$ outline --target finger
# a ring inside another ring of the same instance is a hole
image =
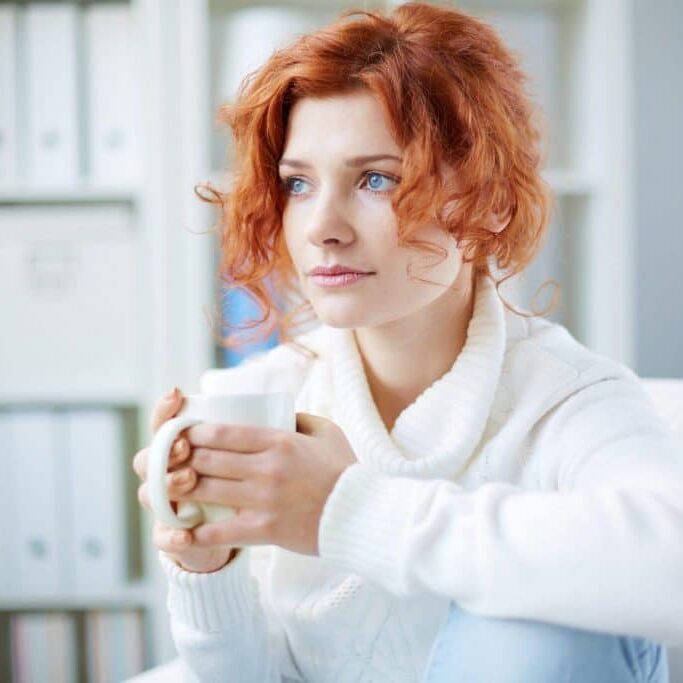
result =
[[[262,452],[270,448],[280,440],[287,438],[289,433],[275,428],[248,424],[230,424],[200,423],[186,429],[185,433],[192,447],[201,447],[246,453]]]
[[[186,490],[183,494],[183,500],[211,503],[234,508],[254,508],[263,506],[263,496],[250,480],[242,481],[205,476],[197,477],[197,484],[190,490]]]
[[[153,543],[161,550],[171,553],[176,552],[188,546],[191,538],[191,535],[188,530],[174,528],[163,524],[158,521],[154,523],[152,534]]]
[[[167,494],[170,502],[176,502],[194,488],[197,481],[197,476],[192,468],[185,468],[181,470],[167,474]],[[149,491],[147,482],[143,482],[138,488],[137,494],[139,503],[149,511],[153,513],[149,496]]]
[[[180,390],[176,386],[173,391],[165,395],[157,401],[152,410],[150,421],[150,428],[154,434],[164,422],[176,415],[180,408],[184,399]]]
[[[192,448],[192,455],[187,463],[199,474],[208,476],[239,480],[252,479],[257,475],[259,459],[250,454],[205,448]]]
[[[198,481],[198,477],[195,471],[190,467],[185,467],[167,474],[167,487],[169,499],[177,500],[181,496],[186,496],[187,492],[195,488]]]
[[[140,505],[146,509],[151,512],[152,511],[150,502],[149,497],[148,488],[146,483],[142,483],[138,488],[137,493],[137,498]]]
[[[207,547],[217,545],[225,545],[235,547],[241,547],[249,545],[272,544],[272,525],[265,514],[247,510],[243,510],[227,520],[199,525],[192,530],[193,538],[193,545],[199,547]]]
[[[178,437],[174,442],[171,451],[168,463],[168,471],[176,469],[186,461],[190,455],[191,451],[189,443],[185,437]],[[140,450],[135,456],[133,460],[133,468],[140,479],[146,480],[147,476],[149,453],[149,446]]]
[[[135,472],[140,479],[144,481],[146,479],[147,467],[148,452],[148,448],[143,448],[134,455],[132,466]]]

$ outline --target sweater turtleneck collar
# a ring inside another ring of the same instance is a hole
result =
[[[480,275],[476,283],[473,313],[468,325],[465,343],[451,368],[428,387],[400,413],[392,429],[388,431],[373,400],[353,330],[341,328],[330,328],[332,376],[334,392],[334,418],[346,435],[359,461],[395,475],[427,478],[456,476],[466,465],[485,428],[500,376],[506,342],[506,331],[504,309],[491,276]]]

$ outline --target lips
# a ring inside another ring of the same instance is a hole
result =
[[[331,276],[349,274],[368,274],[371,272],[349,266],[345,266],[340,264],[336,264],[332,266],[317,266],[307,273],[312,276],[315,275],[324,275]]]
[[[351,285],[363,279],[371,277],[374,273],[343,272],[343,273],[331,275],[325,274],[314,274],[310,276],[311,281],[316,285],[327,288],[342,288]]]

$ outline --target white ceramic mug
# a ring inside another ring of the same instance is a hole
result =
[[[161,523],[178,528],[192,528],[202,523],[219,521],[235,515],[232,508],[213,504],[188,501],[178,501],[178,514],[174,512],[168,497],[167,480],[168,461],[171,447],[181,431],[199,423],[226,424],[248,424],[271,427],[296,432],[296,419],[294,395],[289,392],[267,393],[214,395],[196,394],[184,396],[184,402],[177,416],[164,423],[155,434],[151,444],[149,453],[147,479],[150,503],[155,516]]]

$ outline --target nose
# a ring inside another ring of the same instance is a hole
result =
[[[331,192],[320,192],[315,200],[310,203],[310,215],[302,220],[307,222],[306,228],[308,240],[318,247],[332,244],[347,245],[355,241],[355,232],[349,215],[345,208],[343,199],[335,195]]]

